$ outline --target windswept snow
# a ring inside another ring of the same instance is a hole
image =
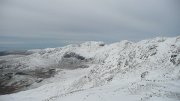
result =
[[[28,76],[18,75],[16,71],[11,74],[12,78],[9,79],[9,82],[5,82],[4,84],[10,85],[19,79],[19,81],[24,80],[20,78],[20,77],[32,80],[29,84],[27,88],[23,88],[20,92],[0,96],[0,101],[73,101],[117,101],[121,100],[126,101],[180,101],[180,36],[172,38],[161,38],[161,37],[153,39],[145,40],[135,43],[127,41],[123,41],[107,45],[102,42],[88,42],[80,44],[69,45],[65,47],[55,48],[51,48],[39,50],[29,50],[34,53],[28,56],[24,56],[13,58],[1,57],[1,61],[7,61],[0,64],[0,69],[4,71],[7,70],[18,70],[23,72],[28,71],[34,72],[38,70],[55,70],[55,74],[47,78],[43,78],[38,76],[33,76],[27,73]],[[40,78],[42,82],[37,82]],[[49,71],[42,73],[49,73]]]

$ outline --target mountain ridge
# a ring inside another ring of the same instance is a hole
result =
[[[27,75],[19,75],[16,71],[12,73],[12,77],[9,82],[5,82],[5,85],[10,85],[10,86],[14,83],[19,81],[14,78],[22,78],[20,81],[23,81],[24,79],[28,79],[27,84],[28,89],[23,87],[22,92],[15,93],[8,95],[1,95],[0,98],[3,101],[11,101],[12,99],[15,101],[21,101],[25,100],[32,101],[68,101],[72,100],[85,101],[93,101],[91,100],[99,101],[112,100],[117,101],[121,99],[129,101],[138,101],[169,100],[176,101],[180,100],[180,84],[180,36],[171,38],[159,37],[154,39],[144,40],[135,43],[126,40],[108,45],[102,42],[87,42],[80,44],[69,45],[64,47],[56,48],[51,48],[36,50],[30,50],[34,52],[32,54],[16,58],[4,59],[6,62],[0,64],[0,68],[4,70],[8,69],[12,70],[16,69]],[[46,78],[41,76],[43,75],[47,76]],[[38,92],[42,92],[39,95]],[[32,74],[29,73],[31,70]],[[6,73],[3,72],[5,76]],[[35,74],[37,76],[32,76]],[[24,72],[27,71],[28,73]]]

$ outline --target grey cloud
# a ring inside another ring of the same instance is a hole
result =
[[[139,40],[145,38],[149,38],[157,36],[176,36],[180,34],[180,29],[178,28],[180,25],[180,16],[179,7],[180,3],[179,0],[116,0],[1,0],[0,5],[0,36],[11,36],[27,38],[38,38],[39,40],[43,40],[49,38],[49,40],[53,41],[53,39],[77,41],[91,40],[95,40],[110,41],[110,42],[117,41],[124,39],[133,40]]]

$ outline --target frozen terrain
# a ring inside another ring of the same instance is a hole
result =
[[[119,100],[126,101],[180,101],[180,36],[172,38],[163,38],[161,37],[142,41],[135,43],[128,41],[123,41],[111,44],[105,44],[102,42],[87,42],[80,44],[69,45],[64,47],[32,50],[28,50],[33,54],[23,55],[9,55],[0,57],[0,94],[0,101],[121,101]]]

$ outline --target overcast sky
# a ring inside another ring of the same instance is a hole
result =
[[[137,41],[142,39],[155,37],[160,36],[166,36],[171,37],[180,35],[180,0],[0,0],[0,49],[15,48],[38,48],[53,47],[62,46],[71,43],[76,43],[93,40],[96,41],[115,42],[125,40]]]

